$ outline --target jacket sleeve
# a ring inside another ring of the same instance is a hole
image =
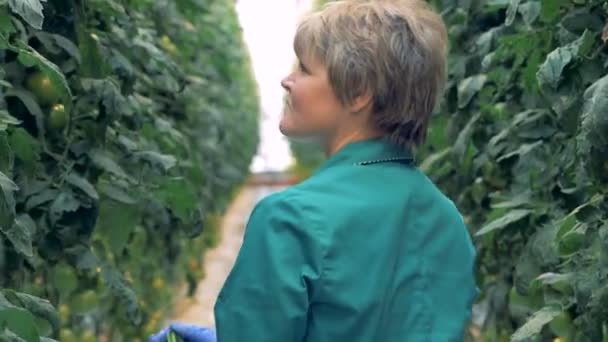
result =
[[[293,196],[285,196],[282,192],[269,196],[261,201],[254,209],[247,224],[243,242],[235,263],[219,295],[214,309],[218,342],[266,341],[301,342],[306,333],[308,309],[319,287],[323,254],[318,229],[310,224],[312,212],[304,206],[298,204]]]

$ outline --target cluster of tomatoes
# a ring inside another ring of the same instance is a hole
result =
[[[46,121],[50,129],[56,130],[60,130],[66,127],[69,121],[69,117],[63,104],[59,102],[60,98],[60,94],[57,88],[53,84],[51,80],[46,73],[39,71],[29,75],[26,81],[26,86],[35,96],[39,104],[45,106],[50,106],[50,111]]]

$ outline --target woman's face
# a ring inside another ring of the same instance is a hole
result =
[[[301,57],[297,68],[292,73],[282,80],[281,85],[287,91],[283,115],[279,128],[284,135],[294,138],[325,139],[335,132],[340,122],[348,113],[347,109],[342,105],[336,96],[330,84],[326,68],[312,57]]]

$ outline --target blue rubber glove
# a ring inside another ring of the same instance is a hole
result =
[[[180,323],[173,323],[168,327],[162,330],[158,333],[149,337],[149,342],[167,342],[168,332],[173,331],[185,341],[183,342],[216,342],[216,333],[214,329],[199,326],[191,325]]]

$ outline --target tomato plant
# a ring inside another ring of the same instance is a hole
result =
[[[198,265],[204,249],[216,241],[215,231],[218,219],[246,174],[257,146],[259,103],[256,87],[232,1],[148,0],[13,0],[0,3],[0,339],[36,341],[40,338],[85,341],[104,336],[113,341],[144,339],[161,326],[185,280],[190,294],[203,273]]]

